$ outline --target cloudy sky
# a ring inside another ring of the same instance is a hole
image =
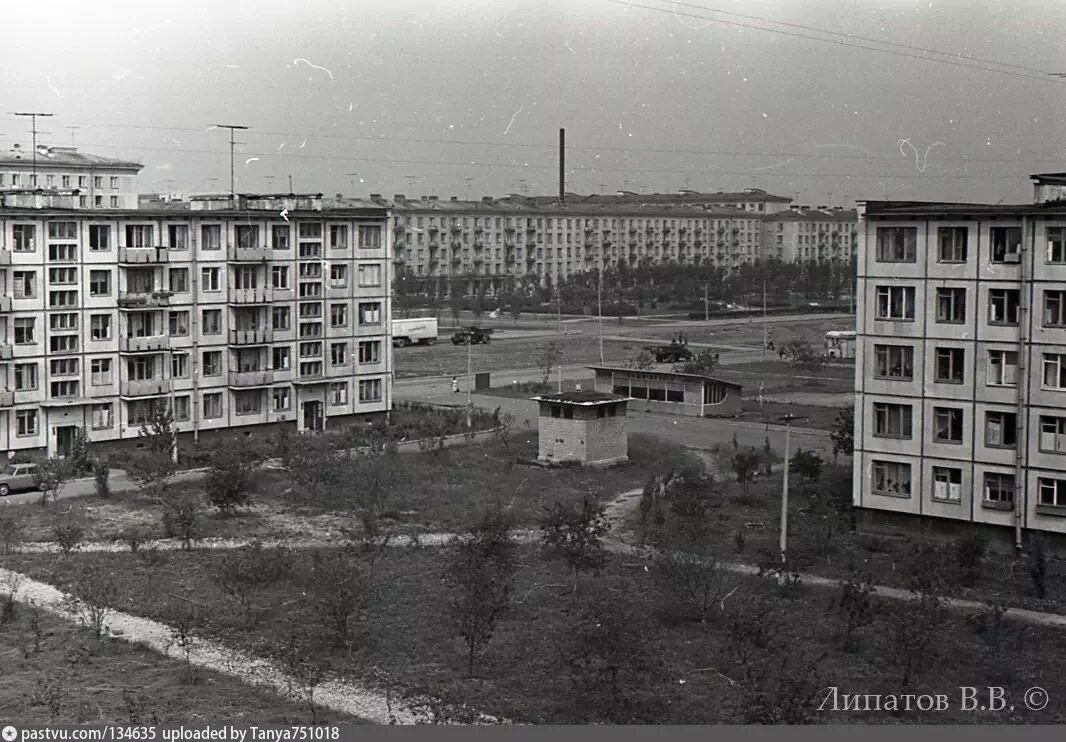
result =
[[[1066,3],[1059,0],[571,0],[171,0],[56,0],[5,5],[5,51],[0,80],[7,110],[0,112],[0,147],[29,142],[28,121],[11,119],[7,111],[54,111],[39,140],[144,162],[142,190],[228,190],[228,132],[208,128],[214,123],[250,125],[238,138],[236,173],[240,190],[288,190],[288,176],[298,191],[479,197],[509,192],[556,193],[558,128],[566,127],[568,191],[589,192],[761,187],[814,205],[866,198],[1021,201],[1030,198],[1029,173],[1066,170],[1066,81],[1047,74],[1066,71]]]

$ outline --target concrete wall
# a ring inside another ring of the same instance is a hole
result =
[[[573,418],[551,417],[549,403],[542,403],[538,424],[539,445],[538,458],[547,461],[579,461],[590,464],[612,463],[626,460],[628,456],[628,446],[625,422],[626,404],[619,403],[615,417],[599,417],[599,406],[571,406]]]

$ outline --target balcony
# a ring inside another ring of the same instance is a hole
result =
[[[10,312],[12,308],[12,297],[8,295],[2,295],[0,298],[0,312]]]
[[[273,302],[289,302],[295,300],[295,290],[290,288],[273,288],[271,292]]]
[[[168,252],[166,248],[156,247],[118,247],[118,261],[120,265],[133,265],[160,264],[168,262]]]
[[[316,374],[304,374],[292,380],[294,384],[300,385],[321,384],[328,380],[324,373],[318,373]]]
[[[0,361],[12,360],[13,356],[13,346],[10,344],[3,343],[5,344],[0,344]]]
[[[172,389],[170,379],[156,378],[151,379],[139,380],[120,379],[120,396],[125,397],[143,397],[162,396],[171,393]]]
[[[260,345],[264,345],[272,342],[273,336],[272,330],[266,327],[257,329],[231,329],[229,332],[229,344],[241,346]]]
[[[125,291],[118,294],[117,302],[120,309],[133,309],[169,306],[172,293],[168,291],[138,292]]]
[[[229,386],[243,388],[262,387],[272,385],[275,380],[274,371],[270,370],[256,370],[252,371],[229,371]]]
[[[12,251],[5,249],[0,249],[0,266],[8,266],[12,264]]]
[[[247,288],[238,288],[230,287],[228,297],[229,303],[236,304],[270,304],[273,300],[273,293],[265,287]]]
[[[169,349],[169,337],[164,335],[155,335],[151,336],[146,336],[134,337],[124,336],[119,338],[119,351],[125,353],[136,353],[163,352]]]
[[[8,391],[0,391],[0,408],[8,408],[14,406],[14,391]]]
[[[229,261],[234,262],[266,262],[271,259],[272,249],[263,246],[255,247],[245,247],[230,244],[227,249],[227,256]]]

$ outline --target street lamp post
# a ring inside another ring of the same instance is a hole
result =
[[[787,540],[788,518],[789,479],[790,467],[790,424],[796,418],[790,413],[781,418],[785,424],[785,438],[784,469],[781,506],[780,538],[779,545],[782,565],[787,564]]]
[[[467,391],[466,414],[466,425],[469,430],[472,426],[472,402],[471,391],[473,383],[472,375],[471,356],[472,336],[468,334],[467,341]]]

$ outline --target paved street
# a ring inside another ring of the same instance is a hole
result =
[[[89,477],[71,481],[64,486],[58,499],[65,499],[95,494],[95,484],[93,478]],[[125,471],[118,469],[111,469],[109,480],[112,492],[119,492],[137,489],[137,484],[130,480]],[[38,490],[10,495],[0,499],[0,506],[11,504],[34,503],[40,500],[41,494]],[[180,472],[171,481],[176,482],[192,481],[201,478],[204,470],[197,469]]]

